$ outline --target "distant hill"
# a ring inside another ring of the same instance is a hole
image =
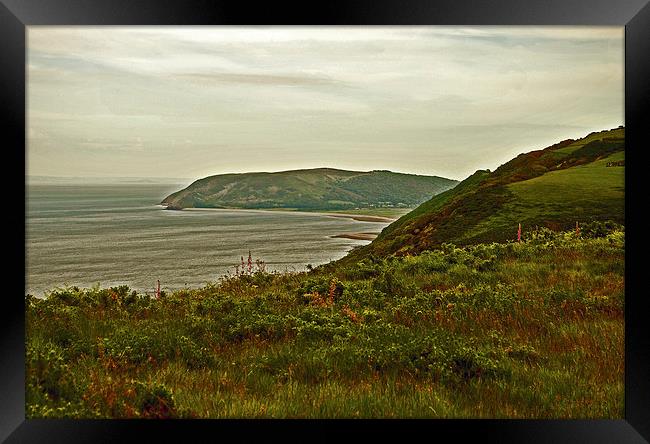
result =
[[[278,208],[308,210],[340,210],[375,207],[415,207],[435,195],[453,188],[459,181],[433,176],[428,176],[379,171],[362,172],[325,168],[319,168],[268,173],[264,172],[214,175],[198,180],[187,187],[165,198],[161,203],[171,209],[196,208]]]
[[[565,140],[547,148],[520,155],[491,172],[487,170],[479,170],[452,189],[435,196],[384,229],[372,243],[354,250],[345,260],[352,260],[371,254],[379,256],[390,254],[415,254],[447,242],[463,245],[483,242],[502,241],[516,238],[518,222],[522,224],[523,234],[536,226],[554,229],[567,229],[579,222],[610,220],[624,224],[624,127],[590,134],[578,140]]]

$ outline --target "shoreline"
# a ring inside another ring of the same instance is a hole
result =
[[[338,213],[334,212],[330,213],[321,211],[307,211],[288,209],[277,208],[267,209],[229,208],[197,208],[193,207],[187,208],[170,208],[162,204],[158,204],[163,207],[163,209],[171,211],[235,211],[258,212],[278,212],[293,213],[326,216],[331,217],[346,218],[358,221],[365,222],[392,223],[398,219],[382,216],[358,214]]]
[[[280,212],[292,214],[304,214],[331,217],[340,218],[345,218],[361,222],[382,223],[389,224],[397,220],[397,218],[391,218],[382,216],[344,213],[315,211],[303,211],[299,210],[278,208],[270,209],[250,209],[228,208],[196,208],[192,207],[180,209],[172,208],[172,211],[241,211],[252,212]],[[368,241],[373,241],[379,234],[379,232],[349,232],[328,236],[332,239],[344,239]],[[170,208],[163,207],[165,210]]]
[[[356,240],[366,240],[371,241],[375,239],[380,233],[359,232],[361,233],[346,233],[330,236],[330,238],[342,238]]]
[[[359,215],[354,214],[338,213],[318,213],[325,215],[333,217],[345,218],[349,218],[357,221],[370,222],[391,223],[397,220],[396,218],[390,218],[382,216],[366,215],[359,214]]]

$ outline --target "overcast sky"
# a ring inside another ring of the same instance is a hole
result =
[[[110,176],[195,178],[228,172],[273,171],[324,166],[365,171],[379,169],[463,179],[478,169],[495,168],[517,154],[624,123],[624,27],[84,27],[28,27],[28,32],[27,174],[57,176]]]

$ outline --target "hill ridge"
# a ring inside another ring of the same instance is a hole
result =
[[[437,195],[385,228],[371,244],[353,250],[344,260],[358,259],[369,255],[416,254],[448,242],[464,245],[483,242],[503,241],[515,238],[518,223],[524,224],[527,228],[533,225],[556,229],[568,229],[578,221],[611,220],[618,223],[624,223],[624,169],[619,167],[624,164],[624,127],[591,133],[580,139],[567,139],[545,148],[520,154],[491,172],[487,170],[478,170],[453,188]],[[619,165],[618,170],[610,166]]]
[[[340,210],[375,207],[388,207],[405,208],[414,207],[439,193],[447,190],[456,185],[458,181],[441,177],[392,172],[387,170],[355,171],[324,167],[308,169],[301,169],[272,172],[229,173],[208,176],[195,181],[187,187],[166,197],[161,203],[169,209],[198,208],[284,208],[314,210]]]

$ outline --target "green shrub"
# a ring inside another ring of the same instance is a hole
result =
[[[211,365],[214,360],[207,347],[198,345],[195,341],[186,336],[181,335],[178,339],[177,346],[177,352],[180,357],[188,368],[193,369],[205,367]]]
[[[559,304],[563,302],[578,301],[582,301],[585,296],[584,291],[580,289],[571,289],[558,287],[548,290],[545,294],[545,299],[551,303],[555,304]]]
[[[58,345],[48,342],[33,341],[27,346],[25,359],[26,363],[26,395],[28,404],[38,404],[49,405],[51,401],[55,402],[73,400],[77,399],[81,390],[70,371],[64,351]]]
[[[150,419],[166,419],[178,417],[178,413],[173,395],[170,389],[163,384],[157,383],[144,383],[136,381],[137,405],[139,407],[140,417]]]
[[[412,281],[407,279],[402,275],[392,269],[387,269],[382,271],[378,277],[373,282],[373,289],[390,296],[410,295],[415,293],[416,287]]]
[[[540,356],[539,352],[533,347],[529,345],[525,344],[515,345],[507,348],[506,351],[507,355],[512,358],[525,361],[531,363],[535,362],[539,360]]]
[[[580,229],[581,236],[585,238],[603,238],[616,231],[620,232],[624,231],[624,227],[616,222],[610,221],[592,221],[581,226]]]
[[[451,365],[451,371],[465,381],[475,378],[483,378],[496,376],[500,373],[499,368],[495,360],[486,356],[486,354],[470,347],[462,347],[454,351],[453,355],[450,361]]]
[[[42,404],[31,401],[27,403],[25,413],[27,419],[38,419],[42,418],[63,419],[93,419],[102,418],[99,413],[88,408],[83,401],[74,401],[76,402],[67,401],[55,404],[50,403]]]

